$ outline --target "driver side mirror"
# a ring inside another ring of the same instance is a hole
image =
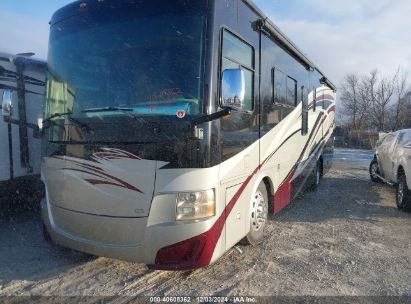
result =
[[[222,107],[225,107],[240,111],[244,109],[245,93],[245,78],[244,71],[240,69],[227,69],[223,71],[222,78],[221,86],[222,90]]]
[[[5,117],[11,117],[12,115],[12,93],[14,93],[10,90],[6,90],[3,92],[2,105],[2,116]]]

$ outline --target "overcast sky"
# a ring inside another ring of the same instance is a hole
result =
[[[376,68],[385,74],[392,74],[399,65],[408,71],[411,66],[411,41],[407,33],[411,27],[411,0],[259,0],[255,2],[295,43],[332,81],[339,85],[344,75],[351,72],[364,73]],[[37,57],[45,59],[47,55],[48,23],[53,12],[72,0],[0,0],[0,51],[15,53],[32,51],[36,53]]]

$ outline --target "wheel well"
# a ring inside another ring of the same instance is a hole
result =
[[[270,178],[269,177],[265,177],[263,180],[264,183],[267,191],[267,193],[269,204],[269,213],[274,213],[274,190],[272,182]]]

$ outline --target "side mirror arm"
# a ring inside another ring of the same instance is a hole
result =
[[[224,107],[223,110],[219,111],[215,113],[197,118],[192,120],[192,124],[195,125],[196,125],[212,121],[216,120],[222,117],[230,115],[230,114],[232,110],[230,107]]]

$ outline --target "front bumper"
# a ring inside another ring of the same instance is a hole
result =
[[[41,205],[43,221],[48,230],[53,241],[60,245],[79,251],[95,255],[135,262],[149,264],[152,269],[176,270],[183,269],[192,269],[208,265],[214,259],[214,251],[216,247],[215,234],[210,241],[207,231],[213,231],[213,219],[201,222],[191,223],[179,223],[174,221],[175,215],[175,200],[171,200],[172,204],[168,203],[170,199],[167,195],[154,198],[149,217],[141,218],[124,218],[101,216],[81,213],[57,207],[49,203],[47,199],[43,200]],[[181,254],[180,258],[174,254]]]

